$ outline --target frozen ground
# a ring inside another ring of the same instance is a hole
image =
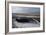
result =
[[[21,23],[14,20],[16,19],[13,19],[13,27],[16,28],[24,28],[35,27],[39,27],[40,26],[40,22],[37,21],[38,20],[32,19],[36,21],[36,22],[30,23],[32,22],[25,23]]]

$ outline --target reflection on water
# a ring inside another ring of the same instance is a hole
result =
[[[12,18],[12,25],[13,23],[12,27],[15,28],[24,28],[35,27],[39,27],[40,25],[40,18],[33,18],[21,17],[15,17],[17,18]]]

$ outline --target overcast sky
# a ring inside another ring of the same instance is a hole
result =
[[[12,13],[27,13],[34,14],[32,13],[40,14],[40,8],[34,7],[12,7]]]

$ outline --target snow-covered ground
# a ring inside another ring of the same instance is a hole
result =
[[[16,19],[13,19],[13,24],[14,28],[24,28],[35,27],[40,27],[40,22],[37,21],[38,20],[32,19],[35,20],[36,22],[31,23],[31,22],[26,23],[28,22],[24,23],[21,23],[14,20]]]

